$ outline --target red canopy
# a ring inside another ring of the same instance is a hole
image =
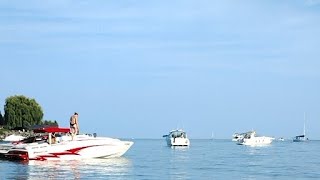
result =
[[[66,128],[54,127],[45,127],[41,128],[35,129],[34,130],[33,129],[34,133],[51,133],[55,132],[57,133],[59,132],[66,133],[70,132],[70,128]]]

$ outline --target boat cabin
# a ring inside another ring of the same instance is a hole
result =
[[[308,140],[308,137],[307,139],[305,135],[298,135],[300,136],[296,136],[294,137],[294,141],[304,141]]]
[[[185,132],[183,131],[177,130],[175,131],[171,131],[169,135],[170,137],[175,138],[186,138],[187,136]]]

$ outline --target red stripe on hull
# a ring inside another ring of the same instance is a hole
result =
[[[85,146],[71,149],[67,150],[64,152],[50,153],[46,155],[38,155],[37,157],[33,158],[29,158],[28,152],[22,151],[13,151],[6,154],[5,155],[8,159],[17,160],[39,160],[41,161],[48,160],[48,158],[55,158],[60,159],[60,156],[69,155],[79,156],[78,152],[82,150],[87,148],[99,146],[104,146],[102,145],[92,145],[90,146]]]

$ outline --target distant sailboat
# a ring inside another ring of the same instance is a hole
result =
[[[309,140],[306,136],[306,129],[305,131],[306,127],[306,113],[304,113],[304,125],[303,134],[301,135],[296,136],[293,138],[293,142],[304,142]]]
[[[212,130],[211,139],[214,140],[214,132]]]

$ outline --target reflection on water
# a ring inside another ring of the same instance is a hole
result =
[[[185,151],[189,149],[189,146],[171,146],[171,149],[180,150],[181,151]]]
[[[188,174],[188,166],[185,165],[189,162],[190,162],[190,155],[188,152],[190,151],[189,146],[171,146],[171,157],[169,161],[170,163],[169,167],[168,167],[170,171],[169,179],[187,179],[189,175]]]
[[[26,171],[19,175],[19,177],[16,176],[14,179],[21,178],[21,174],[28,179],[42,179],[45,177],[51,179],[63,179],[68,178],[72,179],[95,178],[104,177],[108,177],[112,176],[112,180],[114,177],[126,175],[129,172],[132,165],[131,161],[124,157],[120,157],[121,158],[99,159],[77,160],[69,161],[30,161],[24,164],[27,169]]]
[[[244,152],[246,152],[250,155],[261,155],[266,151],[271,148],[271,145],[266,145],[262,146],[248,146],[244,147],[246,148],[246,151]]]

